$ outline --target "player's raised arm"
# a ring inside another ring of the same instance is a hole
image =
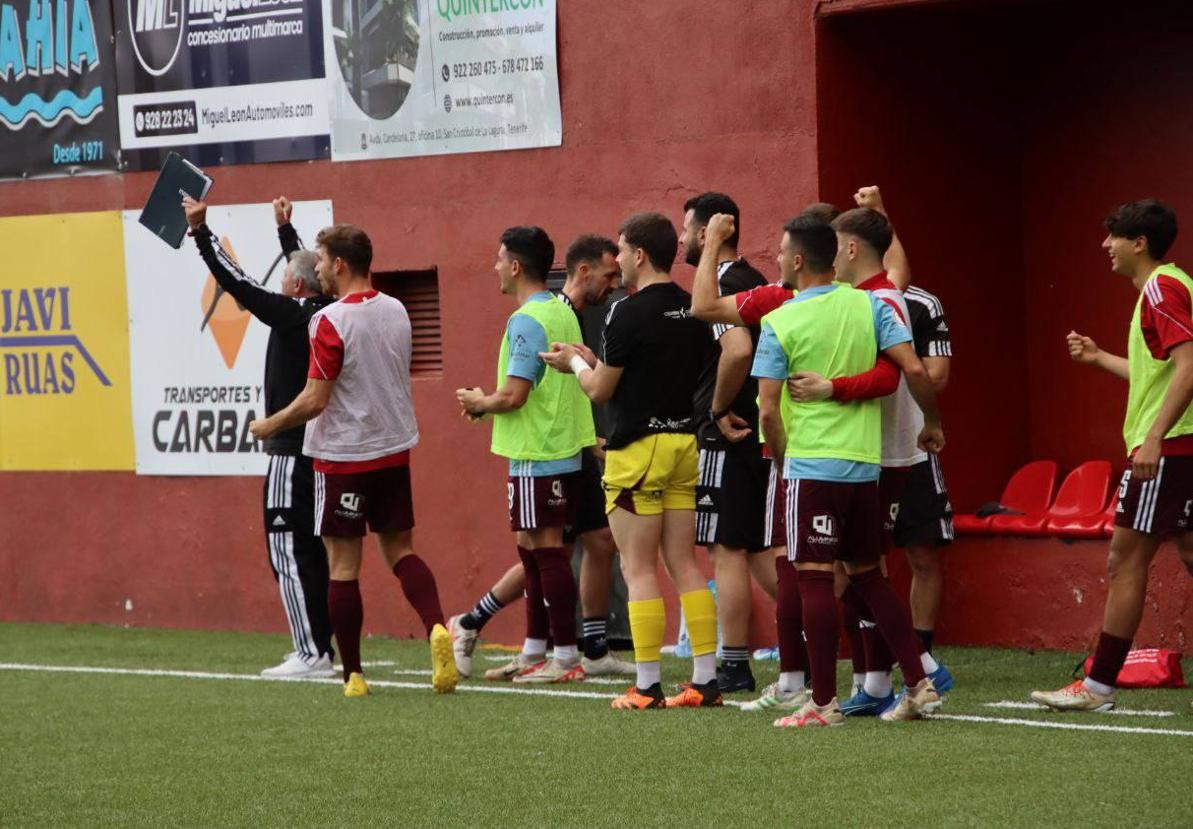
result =
[[[719,293],[717,272],[719,255],[725,242],[734,233],[735,225],[733,217],[727,214],[715,214],[710,218],[705,230],[705,243],[693,282],[692,301],[692,312],[697,318],[707,322],[742,325],[743,321],[738,311],[734,296],[721,297]]]
[[[883,267],[890,281],[900,290],[906,290],[911,281],[910,263],[905,250],[892,223],[892,237],[891,242],[883,257]],[[854,199],[858,206],[871,208],[889,218],[878,186],[866,186],[861,188],[854,194]]]
[[[1066,337],[1066,341],[1070,356],[1073,360],[1079,363],[1096,366],[1124,380],[1129,380],[1129,371],[1128,360],[1100,349],[1092,338],[1080,334],[1075,331],[1070,331]]]

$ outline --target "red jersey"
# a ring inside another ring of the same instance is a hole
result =
[[[880,354],[873,369],[859,375],[833,379],[833,399],[843,402],[883,397],[894,393],[898,387],[901,373],[897,365],[884,355]],[[735,302],[743,323],[748,326],[758,325],[763,317],[794,297],[795,291],[776,282],[735,294]],[[894,285],[889,283],[884,272],[867,281],[871,282],[880,278],[893,289]],[[896,306],[896,313],[906,325],[906,320]]]
[[[1140,311],[1140,324],[1145,343],[1153,357],[1158,360],[1168,359],[1173,348],[1185,342],[1193,341],[1193,299],[1183,283],[1173,277],[1161,274],[1145,283]],[[1167,455],[1193,455],[1193,435],[1184,435],[1164,440],[1162,444],[1162,454]]]

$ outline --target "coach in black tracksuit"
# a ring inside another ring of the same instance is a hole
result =
[[[264,441],[270,460],[264,491],[264,520],[270,564],[277,580],[295,650],[279,665],[262,672],[265,677],[332,676],[331,628],[327,611],[328,563],[323,541],[314,533],[313,472],[311,459],[302,454],[304,427],[293,428]],[[244,273],[219,244],[205,222],[205,204],[186,202],[187,216],[198,249],[216,282],[243,307],[271,329],[267,348],[264,385],[266,417],[286,407],[305,386],[309,362],[308,324],[313,314],[333,301],[321,293],[314,271],[314,253],[303,251],[296,231],[289,221],[291,204],[283,198],[274,202],[280,244],[287,263],[280,294],[263,287]]]

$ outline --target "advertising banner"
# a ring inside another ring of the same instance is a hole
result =
[[[111,4],[106,0],[0,0],[0,179],[115,171],[119,166],[116,113],[115,63],[112,48]]]
[[[0,269],[0,470],[132,470],[133,448],[130,408],[127,316],[120,212],[0,218],[0,248],[8,252]]]
[[[338,161],[556,146],[562,142],[556,43],[556,0],[326,0],[326,58],[328,85],[331,93],[332,159]]]
[[[138,211],[124,211],[124,239],[127,252],[128,316],[132,377],[132,416],[137,474],[168,475],[264,475],[267,466],[261,443],[253,438],[247,427],[253,419],[264,416],[264,363],[269,330],[225,293],[212,308],[217,286],[192,241],[188,238],[180,251],[169,247],[138,222]],[[271,204],[209,207],[207,222],[224,248],[248,275],[272,290],[279,290],[284,265]],[[293,222],[301,238],[310,246],[318,231],[332,222],[331,201],[295,202]]]
[[[201,166],[328,157],[329,115],[324,70],[321,0],[113,0],[118,67],[120,141],[129,170],[157,169],[171,148]]]

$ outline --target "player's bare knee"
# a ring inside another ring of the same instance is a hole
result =
[[[611,561],[616,549],[611,531],[606,526],[586,533],[581,538],[584,554],[600,561]]]
[[[940,562],[937,552],[932,549],[926,549],[908,548],[907,553],[908,562],[914,576],[924,578],[935,576],[940,570]]]
[[[1107,560],[1107,578],[1112,581],[1130,578],[1146,577],[1150,557],[1146,555],[1139,545],[1125,539],[1120,544],[1112,544]]]
[[[744,573],[748,571],[748,565],[747,554],[745,550],[728,548],[717,546],[714,566],[717,573],[732,572],[739,572]]]

